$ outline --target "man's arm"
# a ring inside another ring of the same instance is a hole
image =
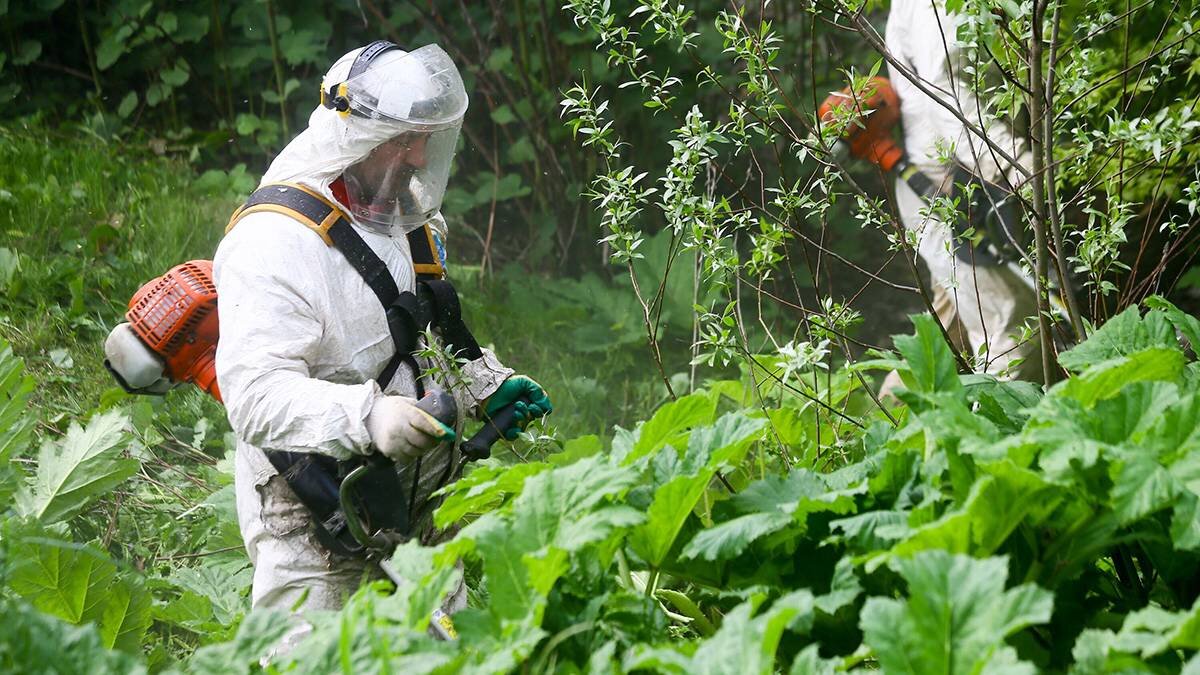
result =
[[[321,240],[284,216],[256,214],[245,219],[222,243],[213,262],[219,295],[220,335],[216,360],[217,373],[232,428],[240,439],[266,450],[321,453],[343,459],[366,450],[371,441],[364,421],[381,392],[377,383],[371,380],[361,384],[336,384],[311,377],[310,364],[316,359],[324,327],[311,286],[332,281],[318,278],[320,266],[310,259],[329,254]]]

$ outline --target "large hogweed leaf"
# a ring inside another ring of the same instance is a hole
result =
[[[1126,356],[1120,356],[1091,366],[1079,374],[1055,385],[1047,394],[1047,398],[1067,397],[1079,402],[1085,408],[1091,408],[1099,401],[1115,396],[1126,386],[1136,382],[1177,380],[1184,369],[1185,357],[1175,346],[1167,347],[1151,347]]]
[[[1027,519],[1037,523],[1046,518],[1063,497],[1061,489],[1046,482],[1034,472],[1021,468],[1006,460],[981,468],[981,475],[972,486],[969,495],[960,507],[945,514],[936,521],[913,530],[907,538],[892,549],[893,555],[906,556],[921,550],[938,549],[954,553],[967,553],[986,556],[996,551],[1015,528]]]
[[[716,400],[713,395],[703,392],[697,392],[680,398],[660,407],[651,418],[635,430],[636,440],[627,454],[616,453],[618,461],[627,464],[634,462],[662,448],[668,443],[678,443],[691,429],[712,422],[716,408]]]
[[[1130,307],[1109,320],[1091,334],[1086,341],[1058,355],[1058,361],[1061,366],[1075,373],[1081,373],[1099,364],[1150,349],[1159,348],[1178,348],[1174,330],[1163,311],[1150,311],[1142,318],[1137,307]]]
[[[1174,328],[1186,338],[1193,352],[1200,354],[1200,320],[1182,311],[1161,296],[1151,296],[1145,300],[1145,305],[1153,310],[1161,311]]]
[[[34,386],[33,378],[25,374],[23,361],[14,356],[8,343],[0,339],[0,465],[5,465],[14,454],[19,454],[25,447],[33,430],[34,418],[27,410],[28,400]]]
[[[894,336],[894,341],[897,349],[904,358],[907,368],[898,371],[906,386],[911,390],[926,393],[941,391],[946,392],[958,392],[963,389],[957,371],[953,353],[933,318],[928,315],[923,314],[910,317],[916,330],[916,334],[909,336]]]
[[[1133,655],[1148,659],[1172,650],[1182,649],[1193,650],[1200,648],[1200,600],[1188,610],[1173,612],[1152,605],[1127,615],[1119,631],[1092,629],[1084,630],[1076,640],[1072,653],[1076,663],[1071,673],[1096,673],[1152,671]]]
[[[695,536],[682,551],[681,557],[714,560],[736,557],[754,541],[795,523],[801,533],[808,514],[822,511],[843,514],[851,512],[855,507],[854,496],[865,491],[865,483],[848,488],[832,489],[823,476],[806,470],[798,469],[783,477],[770,477],[753,483],[730,500],[730,506],[741,515],[702,531]]]
[[[0,624],[0,672],[15,673],[53,672],[64,673],[143,673],[147,670],[132,655],[125,652],[111,650],[93,625],[74,626],[46,613],[39,611],[27,603],[7,599],[0,602],[0,615],[4,616]]]
[[[115,564],[105,552],[93,546],[83,546],[31,536],[20,536],[10,541],[10,554],[15,562],[9,581],[12,590],[26,599],[36,608],[76,625],[87,623],[95,624],[103,646],[137,653],[142,636],[151,622],[151,601],[149,593],[131,576],[119,574]]]
[[[1052,593],[1031,584],[1024,584],[1011,589],[1004,588],[1008,573],[1007,559],[1003,558],[976,559],[939,551],[925,551],[908,558],[894,559],[890,564],[908,583],[908,599],[869,598],[860,613],[865,644],[874,651],[884,672],[920,675],[928,673],[978,673],[999,658],[1011,667],[1016,667],[1011,649],[1003,644],[1006,637],[1028,626],[1049,621],[1052,608]],[[1033,672],[1032,667],[1023,667],[1024,672]]]
[[[190,673],[221,675],[232,673],[249,673],[258,667],[261,660],[293,626],[285,614],[277,611],[260,609],[249,614],[241,624],[233,640],[226,642],[201,647],[188,659],[186,671]]]
[[[646,522],[631,533],[629,541],[634,550],[652,566],[657,567],[665,560],[686,520],[720,468],[739,462],[765,425],[765,420],[746,416],[740,413],[731,413],[724,416],[711,426],[694,430],[690,437],[687,452],[676,461],[663,461],[678,456],[672,447],[660,453],[658,465],[660,483],[647,510]]]
[[[122,451],[131,438],[126,431],[128,418],[116,410],[95,416],[85,429],[74,422],[63,440],[44,443],[39,454],[37,474],[32,486],[19,495],[19,506],[24,515],[35,517],[46,525],[70,518],[79,512],[94,498],[105,493],[138,471],[139,464],[136,460],[122,457]]]
[[[35,417],[27,411],[28,400],[34,386],[34,380],[25,374],[23,361],[13,355],[10,346],[0,339],[0,505],[0,512],[7,510],[12,495],[20,480],[20,474],[10,462],[11,457],[23,452],[33,432]]]
[[[573,464],[528,477],[521,493],[511,504],[511,511],[489,514],[464,528],[458,539],[473,543],[476,555],[482,559],[494,614],[503,619],[531,619],[539,623],[545,594],[565,569],[565,555],[606,537],[614,528],[628,526],[641,520],[641,514],[627,507],[608,503],[610,499],[624,492],[637,480],[638,472],[634,469],[614,466],[601,457],[589,457]]]
[[[520,493],[525,480],[530,476],[550,468],[548,463],[531,462],[508,466],[489,460],[490,464],[475,466],[467,476],[443,489],[445,498],[435,515],[435,522],[438,527],[446,527],[471,514],[483,513],[499,505],[511,496]]]

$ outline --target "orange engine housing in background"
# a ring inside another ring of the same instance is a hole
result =
[[[851,155],[877,164],[885,171],[890,171],[903,156],[903,150],[892,140],[892,130],[900,119],[899,98],[888,79],[876,76],[871,79],[866,89],[866,96],[847,87],[839,92],[831,93],[820,106],[817,114],[826,123],[832,121],[833,110],[848,107],[854,108],[859,116],[858,123],[850,124],[845,133],[845,139],[849,146]]]
[[[193,383],[221,402],[215,371],[215,353],[219,335],[216,288],[212,278],[212,261],[194,260],[175,266],[163,275],[143,285],[131,299],[125,316],[135,334],[165,362],[167,377],[174,381]]]

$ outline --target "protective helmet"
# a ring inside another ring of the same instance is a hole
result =
[[[377,41],[359,51],[343,80],[334,76],[340,68],[333,68],[322,83],[321,105],[374,130],[374,136],[383,141],[342,171],[351,216],[363,227],[389,234],[404,234],[421,226],[440,210],[461,125],[468,101],[462,80],[450,57],[435,43],[407,53],[388,41]]]

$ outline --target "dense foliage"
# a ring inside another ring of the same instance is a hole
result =
[[[964,71],[987,113],[1011,122],[1043,164],[1021,194],[1039,236],[1026,263],[1044,282],[1048,267],[1074,270],[1078,298],[1054,326],[1059,383],[1045,386],[974,374],[987,355],[955,353],[932,318],[916,314],[889,351],[872,347],[926,303],[912,239],[895,218],[884,177],[831,151],[850,119],[817,120],[813,109],[828,90],[864,84],[895,57],[878,41],[887,7],[871,1],[670,4],[655,0],[519,0],[509,3],[179,3],[0,1],[6,51],[0,54],[0,95],[12,120],[0,126],[0,546],[0,670],[20,672],[410,672],[991,672],[1200,673],[1200,365],[1200,321],[1186,313],[1199,197],[1195,3],[947,1],[970,18],[959,35],[972,61]],[[231,486],[232,440],[221,407],[191,389],[161,399],[128,397],[100,366],[101,342],[135,288],[176,261],[210,256],[230,209],[251,190],[269,155],[302,126],[329,58],[381,35],[405,44],[442,43],[463,66],[473,101],[446,206],[452,232],[450,269],[477,334],[555,397],[556,414],[448,488],[437,521],[459,533],[435,549],[404,545],[389,564],[415,583],[399,592],[383,581],[367,585],[338,613],[310,616],[318,631],[296,651],[262,666],[288,617],[249,610],[250,568],[237,530]],[[425,633],[430,612],[464,573],[471,606],[454,618],[461,640],[439,643]],[[896,370],[906,385],[894,398],[878,398],[876,376]]]

